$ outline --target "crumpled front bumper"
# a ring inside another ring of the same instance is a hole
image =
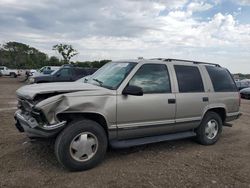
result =
[[[31,116],[23,113],[21,112],[23,111],[19,110],[17,111],[16,111],[14,116],[16,121],[16,127],[20,132],[24,132],[30,137],[42,137],[46,138],[48,137],[52,137],[56,135],[65,127],[66,123],[66,121],[63,121],[56,124],[50,125],[42,124],[44,125],[39,124],[34,117]]]

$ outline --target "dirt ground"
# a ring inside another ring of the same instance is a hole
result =
[[[233,128],[225,127],[221,138],[218,143],[212,146],[203,146],[198,144],[191,139],[160,143],[126,149],[108,151],[105,160],[97,167],[88,171],[75,173],[69,172],[61,167],[54,156],[53,149],[46,144],[36,143],[29,142],[25,135],[18,132],[14,126],[13,114],[15,110],[16,103],[15,90],[24,84],[18,79],[0,77],[0,187],[74,187],[134,187],[212,187],[250,187],[250,100],[242,100],[241,111],[244,115],[238,120],[233,122]]]

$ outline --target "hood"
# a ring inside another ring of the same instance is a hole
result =
[[[33,100],[35,96],[39,94],[59,93],[67,93],[81,91],[91,91],[104,90],[108,90],[105,88],[99,87],[94,85],[80,82],[56,82],[52,83],[48,83],[34,84],[24,86],[18,89],[17,92],[16,92],[19,97]]]

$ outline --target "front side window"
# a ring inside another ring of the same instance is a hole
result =
[[[118,88],[123,81],[135,66],[138,63],[132,62],[112,62],[106,64],[98,70],[92,75],[90,76],[86,82],[91,84],[98,85],[102,87],[103,87],[114,90]]]
[[[204,92],[204,88],[202,78],[199,70],[198,67],[192,66],[178,65],[174,65],[174,68],[176,73],[178,84],[180,94],[181,93],[185,93],[200,92]]]
[[[135,74],[131,80],[130,79],[129,85],[132,85],[140,87],[143,89],[143,93],[170,93],[171,91],[170,80],[168,70],[166,65],[162,64],[143,64]]]
[[[66,77],[70,75],[70,70],[68,68],[65,68],[61,69],[59,72],[58,70],[58,74],[62,77]]]
[[[229,72],[225,68],[210,66],[206,66],[206,68],[211,79],[214,89],[215,92],[233,92],[237,91],[237,88],[233,79]]]

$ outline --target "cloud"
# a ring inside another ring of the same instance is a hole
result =
[[[198,2],[192,2],[188,5],[187,9],[189,10],[187,11],[196,12],[206,11],[212,8],[214,6],[211,4],[200,1],[201,2],[196,1]]]
[[[175,0],[171,1],[161,0],[147,0],[143,1],[137,0],[99,0],[95,1],[89,0],[62,1],[56,0],[36,0],[38,1],[24,0],[20,1],[14,0],[0,0],[0,43],[6,42],[12,40],[23,42],[35,47],[52,55],[54,53],[51,49],[54,44],[63,42],[72,44],[80,53],[75,60],[80,60],[108,58],[110,59],[129,58],[142,56],[147,57],[166,57],[185,58],[212,61],[220,63],[231,62],[229,66],[233,67],[234,57],[239,62],[245,65],[245,59],[250,58],[249,52],[250,36],[250,24],[240,24],[233,12],[227,14],[218,12],[212,15],[210,19],[205,18],[199,19],[194,16],[194,13],[200,13],[214,9],[219,3],[211,3],[211,1],[203,1]],[[250,1],[241,1],[242,4]],[[223,59],[226,56],[228,60]],[[237,10],[238,6],[234,9]]]
[[[234,2],[241,5],[245,5],[250,6],[250,0],[233,0]]]

